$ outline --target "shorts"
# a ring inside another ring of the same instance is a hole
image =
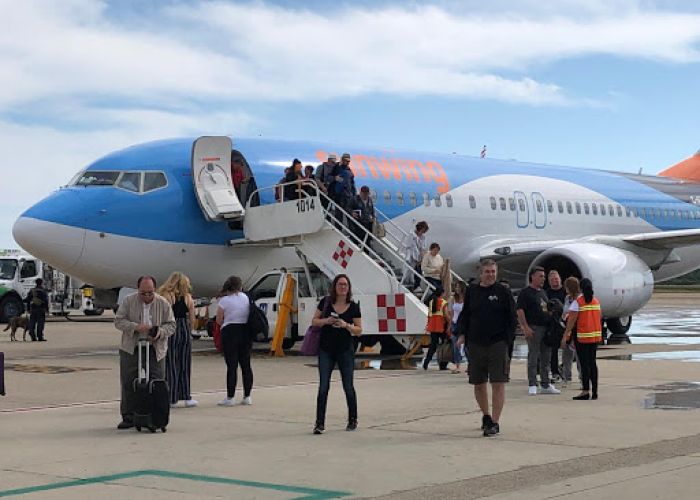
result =
[[[508,344],[504,341],[500,341],[490,345],[481,345],[473,343],[468,343],[468,367],[469,383],[475,385],[483,384],[490,381],[492,383],[504,383],[509,382],[510,360],[508,353]]]

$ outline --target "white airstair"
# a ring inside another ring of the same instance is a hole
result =
[[[316,188],[315,183],[309,182],[304,185],[299,199],[252,206],[247,203],[243,226],[245,239],[231,241],[232,245],[290,246],[295,248],[305,267],[311,261],[331,280],[338,274],[347,274],[352,284],[353,300],[359,300],[363,316],[363,334],[378,334],[402,336],[422,335],[426,326],[427,308],[423,302],[433,293],[434,287],[412,268],[401,255],[401,238],[396,227],[386,231],[386,235],[380,239],[368,231],[349,214]],[[283,184],[275,187],[264,188],[253,194],[249,200],[272,199],[263,191],[284,188]],[[417,296],[401,283],[413,283],[414,279],[420,284],[421,294]]]

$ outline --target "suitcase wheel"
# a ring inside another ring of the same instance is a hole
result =
[[[161,430],[164,434],[166,431],[166,427],[162,427]]]
[[[155,433],[156,432],[156,428],[154,427],[148,427],[148,429],[149,429],[151,433]]]
[[[141,426],[135,426],[135,427],[138,432],[141,432],[142,429]]]

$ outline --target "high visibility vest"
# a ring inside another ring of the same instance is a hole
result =
[[[444,299],[438,298],[430,301],[428,305],[429,310],[428,313],[428,320],[426,328],[428,332],[435,333],[444,333],[447,329],[446,318],[444,313],[447,303]],[[437,310],[433,312],[433,304],[434,300],[438,300],[437,306]]]
[[[576,333],[578,342],[584,344],[592,344],[602,342],[602,325],[600,304],[597,298],[594,297],[591,302],[587,303],[582,295],[577,298],[577,302],[579,306],[579,310],[576,325]]]

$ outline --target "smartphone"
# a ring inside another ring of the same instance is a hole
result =
[[[151,337],[155,338],[157,336],[158,332],[158,326],[152,326],[149,331],[148,335]]]

